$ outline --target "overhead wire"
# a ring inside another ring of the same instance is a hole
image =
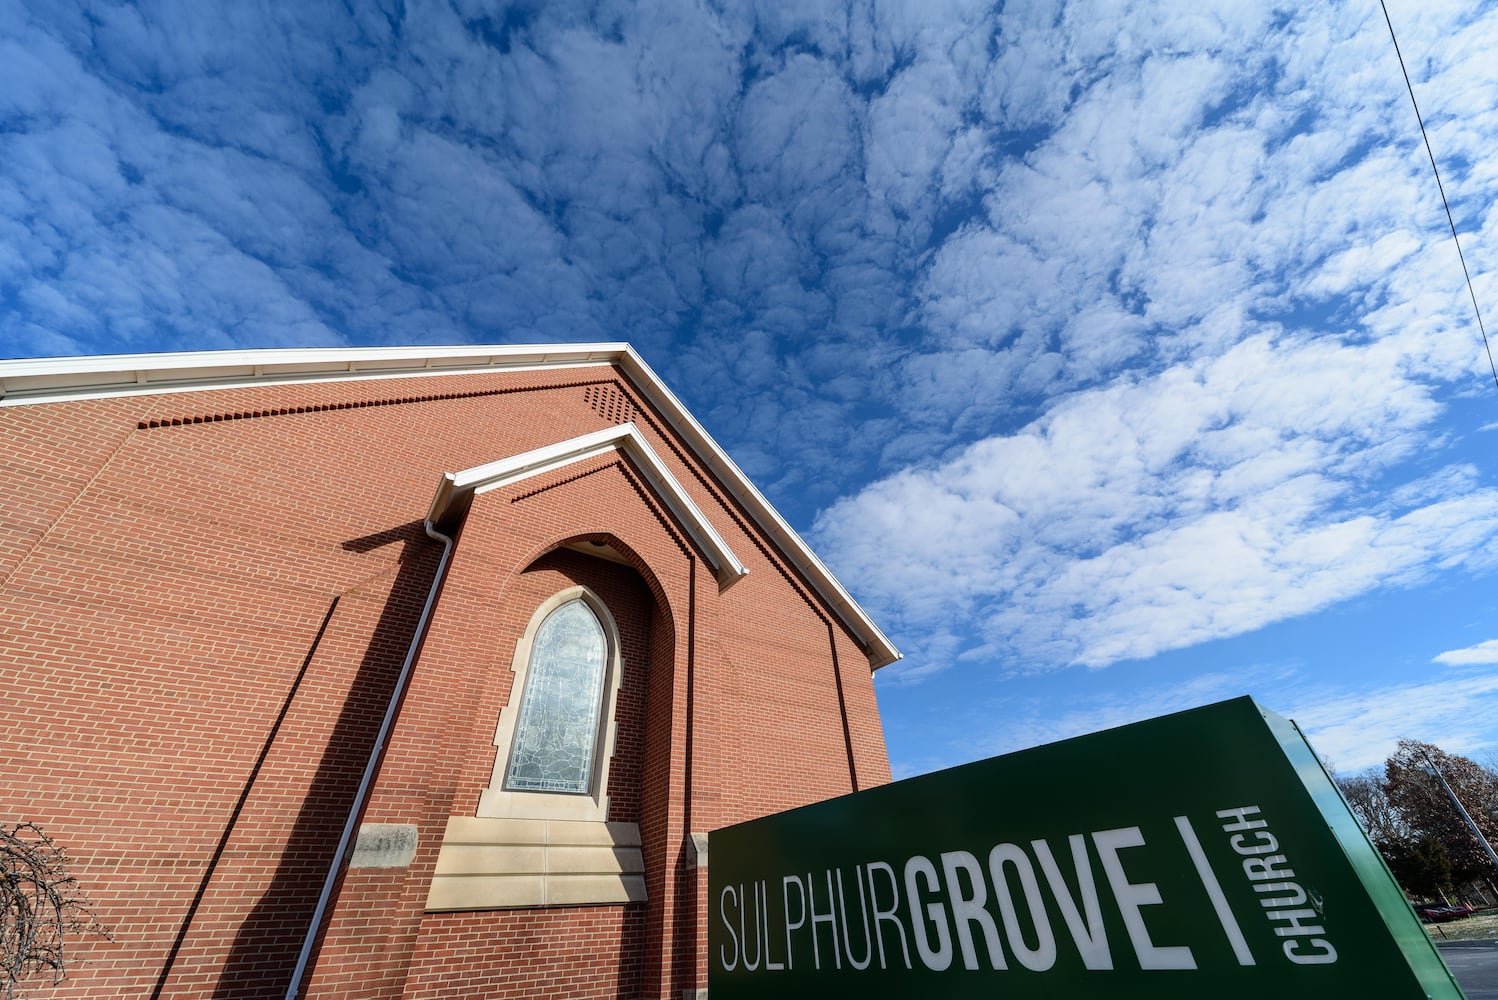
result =
[[[1473,306],[1479,328],[1493,375],[1495,387],[1498,387],[1498,365],[1495,365],[1491,346],[1485,328],[1470,274],[1460,242],[1449,203],[1439,173],[1433,151],[1414,92],[1409,75],[1385,1],[1380,0],[1381,5],[1408,90],[1447,216]]]

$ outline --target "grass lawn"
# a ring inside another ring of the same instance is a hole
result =
[[[1474,915],[1443,923],[1423,925],[1433,941],[1498,940],[1498,912],[1488,911],[1487,913]]]

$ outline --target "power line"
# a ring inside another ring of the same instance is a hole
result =
[[[1381,5],[1408,90],[1443,203],[1469,291],[1485,349],[1492,369],[1495,387],[1498,387],[1498,367],[1494,363],[1493,354],[1485,329],[1470,275],[1460,243],[1449,203],[1440,178],[1432,148],[1427,134],[1410,79],[1385,2],[1380,0]]]

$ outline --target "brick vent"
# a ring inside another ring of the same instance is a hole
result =
[[[589,406],[603,418],[612,424],[618,424],[635,421],[639,414],[632,399],[616,384],[605,385],[588,385],[584,391],[584,397]]]
[[[518,392],[535,391],[539,388],[548,389],[587,386],[590,390],[597,387],[590,383],[579,382],[561,386],[531,387],[518,387],[397,397],[367,400],[343,401],[295,406],[276,407],[174,417],[165,417],[138,421],[138,429],[147,429],[328,411],[365,408],[504,395]],[[624,405],[632,407],[628,400],[623,400]]]

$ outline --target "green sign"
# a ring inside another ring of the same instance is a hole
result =
[[[1457,998],[1463,996],[1386,868],[1295,725],[1243,698],[895,783],[711,833],[708,988],[714,1000],[744,997],[923,997],[1296,998],[1300,997]]]

